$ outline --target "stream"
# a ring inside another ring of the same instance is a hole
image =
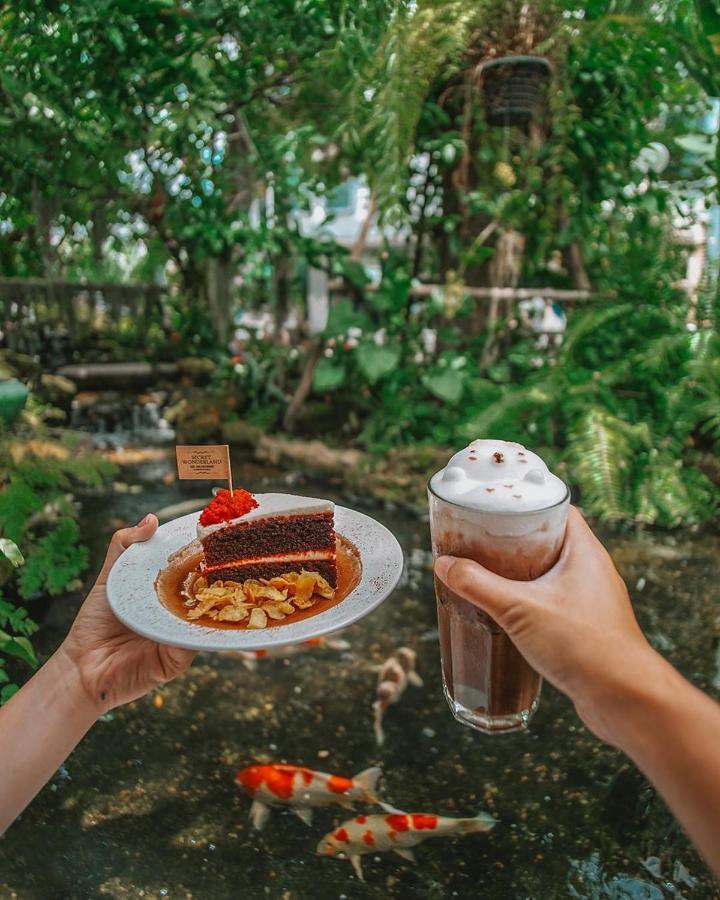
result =
[[[407,565],[399,588],[374,614],[342,633],[350,649],[320,648],[282,658],[260,660],[253,671],[237,658],[200,653],[188,675],[101,719],[45,789],[0,843],[0,896],[28,900],[72,898],[268,898],[503,898],[545,900],[568,897],[649,900],[720,897],[718,888],[653,789],[619,753],[592,737],[563,696],[545,684],[540,709],[527,733],[485,737],[455,723],[442,697],[427,522],[395,507],[363,506],[394,532],[403,546]],[[382,767],[381,797],[403,810],[469,817],[484,808],[500,821],[492,833],[427,841],[416,848],[416,865],[389,853],[364,856],[365,885],[358,881],[349,863],[315,855],[318,839],[351,815],[338,807],[317,810],[310,828],[289,811],[274,810],[262,832],[254,831],[248,819],[250,801],[234,782],[235,773],[253,762],[285,761],[348,776],[375,764]],[[656,647],[701,688],[718,693],[719,538],[714,534],[606,532],[602,534],[631,590],[642,625]],[[138,459],[132,480],[84,501],[84,528],[96,571],[113,527],[140,519],[146,512],[207,499],[206,484],[173,480],[171,455],[161,451]],[[401,644],[415,648],[424,688],[411,687],[385,717],[386,744],[378,749],[373,735],[371,706],[377,677],[372,669]],[[252,490],[284,490],[324,496],[357,507],[359,498],[343,498],[324,485],[236,461],[235,481]],[[74,614],[78,597],[56,599],[37,641],[44,656],[58,644]]]

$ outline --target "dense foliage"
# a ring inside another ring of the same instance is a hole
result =
[[[134,340],[154,355],[207,354],[218,361],[215,387],[233,395],[238,414],[265,428],[282,427],[383,453],[401,444],[453,445],[490,431],[522,440],[550,454],[579,489],[582,502],[599,515],[669,525],[706,519],[714,512],[717,476],[707,462],[718,441],[717,284],[709,265],[699,307],[680,288],[686,261],[674,233],[703,202],[712,202],[720,166],[719,142],[699,125],[709,96],[719,94],[720,9],[717,0],[574,2],[502,0],[363,0],[353,4],[316,0],[183,2],[18,4],[3,9],[0,72],[3,93],[0,216],[0,254],[5,275],[169,281],[164,326]],[[490,60],[515,53],[547,56],[552,66],[548,93],[529,127],[491,126],[485,115],[483,66]],[[366,251],[362,231],[352,247],[335,242],[321,226],[303,232],[298,219],[351,177],[367,183],[386,238],[379,250]],[[591,300],[565,305],[570,329],[561,348],[540,349],[512,302],[473,297],[470,289],[519,286],[584,291]],[[306,278],[309,267],[325,271],[337,284],[325,332],[312,335],[307,325]],[[272,337],[227,348],[238,309],[269,309],[276,323]],[[667,149],[667,166],[655,169],[643,154],[658,144]]]
[[[46,434],[28,436],[27,426],[22,423],[16,432],[0,434],[0,702],[4,702],[17,688],[9,658],[35,668],[37,657],[29,639],[38,628],[29,612],[28,602],[44,595],[56,595],[81,586],[80,578],[87,564],[87,552],[80,539],[79,508],[71,493],[79,488],[98,487],[113,468],[98,456],[79,447],[72,437],[58,439]]]

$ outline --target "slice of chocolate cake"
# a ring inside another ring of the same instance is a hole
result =
[[[335,589],[337,582],[336,555],[336,539],[334,527],[334,504],[327,500],[287,494],[271,493],[253,495],[237,488],[232,494],[222,489],[201,513],[197,531],[205,556],[203,573],[211,584],[216,581],[244,581],[248,579],[271,578],[291,572],[310,571],[317,572]]]

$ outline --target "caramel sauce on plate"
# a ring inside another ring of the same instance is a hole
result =
[[[172,613],[190,624],[220,629],[261,631],[266,629],[248,629],[244,622],[222,622],[206,618],[192,620],[188,618],[183,589],[186,581],[199,573],[199,565],[204,556],[198,542],[194,541],[171,556],[166,567],[159,572],[155,584],[156,593],[161,603]],[[314,616],[340,603],[353,591],[360,581],[362,566],[359,552],[353,543],[338,533],[336,539],[337,586],[333,598],[327,599],[318,597],[312,607],[297,611],[281,620],[268,619],[267,628],[276,628]]]

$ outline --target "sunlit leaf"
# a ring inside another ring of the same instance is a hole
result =
[[[371,341],[364,341],[358,348],[357,352],[358,364],[362,372],[371,383],[378,381],[396,369],[401,357],[400,347],[394,346],[379,346]]]
[[[324,358],[318,362],[313,374],[313,386],[314,390],[320,393],[335,390],[343,384],[346,374],[345,367],[341,364],[335,363],[332,359]]]
[[[426,374],[422,376],[422,384],[435,396],[439,399],[449,403],[456,403],[460,400],[464,388],[465,378],[462,372],[451,369],[447,369]]]
[[[34,650],[29,640],[24,637],[14,637],[3,631],[0,631],[0,652],[19,658],[34,668],[38,665],[38,660]]]
[[[18,567],[25,562],[24,558],[19,548],[15,542],[6,538],[0,538],[0,554],[4,555],[12,564],[13,566]]]

